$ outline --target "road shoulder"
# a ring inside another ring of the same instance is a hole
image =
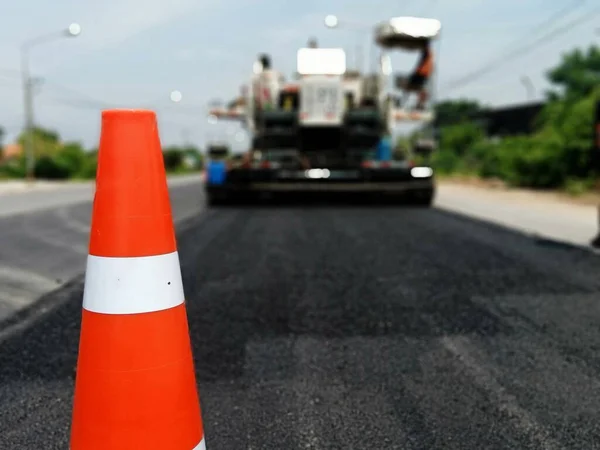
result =
[[[436,207],[505,226],[527,233],[572,244],[587,246],[598,233],[599,227],[598,206],[589,200],[571,201],[565,196],[559,194],[516,189],[507,189],[499,186],[480,184],[451,180],[440,180],[438,184]]]
[[[27,213],[92,201],[94,193],[95,181],[74,181],[64,182],[36,181],[30,185],[23,181],[5,181],[0,183],[0,217],[14,216],[18,214]],[[168,180],[169,187],[179,186],[192,183],[197,183],[201,178],[201,172],[191,174],[177,175],[169,175]]]

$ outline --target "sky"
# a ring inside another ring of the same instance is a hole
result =
[[[179,145],[187,142],[200,146],[209,139],[233,139],[237,131],[233,125],[210,125],[206,119],[207,103],[215,99],[229,100],[239,93],[241,84],[247,83],[257,53],[271,53],[274,68],[288,75],[294,70],[297,49],[306,45],[309,37],[316,37],[321,47],[345,47],[350,64],[354,64],[358,45],[364,58],[377,56],[370,29],[378,22],[397,16],[437,17],[442,23],[442,34],[435,48],[438,55],[438,99],[463,97],[477,99],[489,105],[502,105],[526,102],[531,94],[522,81],[525,76],[531,81],[536,99],[541,98],[548,87],[545,72],[560,61],[561,54],[574,48],[600,44],[600,12],[595,0],[375,0],[351,2],[347,0],[305,0],[301,2],[241,0],[21,0],[3,3],[3,25],[0,30],[0,124],[6,131],[5,142],[11,142],[23,127],[23,97],[20,78],[20,45],[29,39],[64,29],[74,22],[81,24],[82,33],[77,37],[55,39],[32,48],[29,59],[32,75],[38,79],[35,97],[35,118],[38,125],[56,130],[64,140],[80,141],[87,147],[98,146],[101,110],[115,107],[148,108],[157,111],[162,145]],[[531,34],[560,10],[560,22],[553,22],[552,27],[564,26],[567,32],[521,55],[515,54],[538,36]],[[450,88],[455,81],[508,54],[514,57],[461,87]],[[394,55],[394,69],[401,73],[411,71],[419,55],[410,53]],[[324,25],[324,16],[335,13],[343,26],[328,30]],[[169,98],[173,89],[183,93],[182,101],[174,103]],[[583,15],[588,21],[575,26],[567,24]],[[234,145],[240,150],[247,144],[245,140]]]

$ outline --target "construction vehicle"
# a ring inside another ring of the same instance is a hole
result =
[[[263,54],[255,64],[253,78],[241,97],[230,103],[230,108],[214,108],[209,112],[214,118],[240,121],[252,137],[252,145],[243,165],[228,168],[224,184],[206,186],[206,191],[213,204],[249,194],[273,194],[285,192],[312,193],[317,192],[372,193],[381,196],[407,196],[422,205],[430,205],[434,199],[435,187],[433,169],[428,166],[416,166],[410,157],[400,160],[378,158],[378,146],[391,138],[394,126],[400,122],[432,122],[431,99],[429,107],[419,111],[407,108],[407,102],[401,102],[397,93],[398,84],[392,70],[389,52],[421,49],[439,36],[441,25],[438,20],[404,17],[384,22],[375,28],[375,41],[382,51],[378,73],[365,74],[346,68],[346,54],[342,48],[318,48],[315,42],[297,51],[297,73],[294,82],[286,82],[283,76],[272,69],[270,58]],[[428,153],[435,149],[434,139],[425,139],[412,150]]]

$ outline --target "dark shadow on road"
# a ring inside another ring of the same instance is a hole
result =
[[[365,207],[373,207],[402,208],[420,206],[424,207],[429,206],[408,195],[383,195],[359,193],[355,194],[325,193],[297,194],[291,193],[284,194],[276,194],[265,196],[242,197],[226,201],[221,204],[210,206],[216,209],[221,208],[225,209],[236,208],[244,209],[261,208],[335,208],[354,207],[358,206]]]

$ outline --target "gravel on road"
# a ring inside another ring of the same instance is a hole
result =
[[[533,239],[501,228],[434,209],[340,206],[297,206],[274,208],[265,207],[211,210],[180,225],[179,248],[208,448],[213,449],[504,449],[592,449],[600,440],[597,418],[600,411],[600,302],[600,257],[581,249]],[[0,449],[67,449],[82,294],[80,280],[67,289],[47,297],[23,317],[30,322],[23,330],[0,341]]]

